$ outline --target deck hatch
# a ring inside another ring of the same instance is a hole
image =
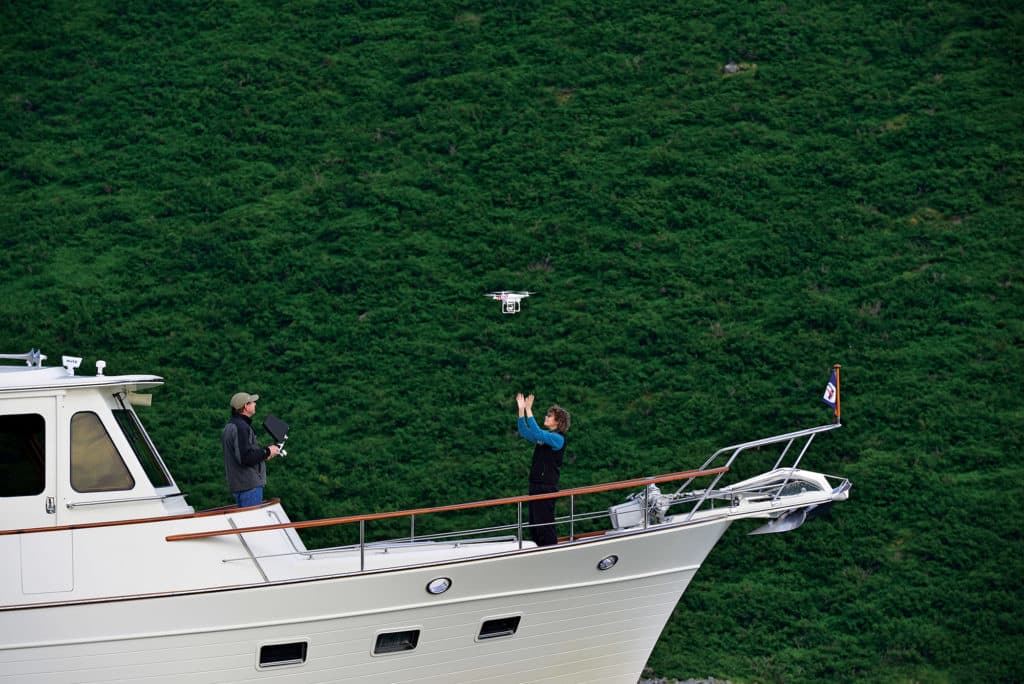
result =
[[[374,655],[393,653],[414,650],[417,646],[420,633],[420,629],[406,631],[381,633],[377,635],[374,651]]]
[[[518,628],[522,616],[510,616],[506,617],[485,620],[481,626],[477,639],[481,640],[511,636],[515,634]]]
[[[306,641],[281,644],[268,644],[260,647],[259,662],[260,667],[267,667],[302,664],[306,659],[308,646]]]

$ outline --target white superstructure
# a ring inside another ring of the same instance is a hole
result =
[[[676,603],[712,547],[735,519],[766,518],[758,532],[785,531],[848,495],[849,481],[797,468],[815,435],[840,426],[828,425],[721,449],[696,470],[559,492],[558,546],[538,548],[524,538],[526,497],[316,521],[292,522],[279,502],[198,512],[189,507],[133,410],[162,379],[152,375],[105,375],[102,361],[95,376],[77,375],[78,360],[65,358],[62,367],[44,366],[45,356],[32,352],[0,357],[23,365],[0,365],[0,603],[0,682],[327,682],[635,682]],[[345,547],[307,550],[296,529],[326,525],[347,525],[356,541]],[[747,451],[771,447],[779,460],[761,475],[728,485],[731,466]],[[467,530],[439,532],[433,520],[447,516],[488,521]],[[375,538],[374,526],[408,530],[399,538]],[[630,501],[609,507],[606,500],[633,491]]]

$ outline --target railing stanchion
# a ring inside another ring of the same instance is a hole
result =
[[[521,551],[523,543],[522,515],[522,503],[520,500],[517,504],[517,527],[518,547]]]
[[[570,495],[570,521],[569,540],[571,543],[574,539],[574,521],[575,517],[574,506],[574,499],[575,495]]]
[[[415,542],[415,514],[410,514],[410,542]]]
[[[365,570],[365,520],[360,520],[359,523],[360,556],[360,570],[361,572]]]
[[[643,507],[641,512],[643,523],[643,529],[646,529],[648,525],[648,499],[649,485],[644,488],[642,497],[643,499]]]

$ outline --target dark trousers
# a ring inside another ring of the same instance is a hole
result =
[[[557,543],[557,532],[554,524],[555,516],[555,504],[557,499],[551,499],[535,500],[528,502],[528,509],[531,539],[539,546],[553,545]],[[531,483],[529,493],[534,494],[554,492],[558,491],[557,487],[538,485]]]

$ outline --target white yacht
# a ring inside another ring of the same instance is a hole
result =
[[[798,467],[816,435],[839,428],[839,422],[726,447],[709,456],[698,469],[559,491],[558,545],[538,548],[530,541],[524,512],[529,496],[312,521],[291,521],[281,502],[198,511],[189,506],[141,423],[134,407],[149,403],[160,376],[111,374],[96,360],[96,375],[79,374],[80,359],[64,356],[62,365],[45,365],[45,354],[0,354],[0,508],[0,681],[5,682],[432,682],[636,682],[668,618],[707,554],[734,521],[751,517],[765,521],[754,533],[787,531],[849,495],[850,481]],[[340,525],[352,543],[331,548],[307,549],[297,529]],[[746,467],[764,461],[758,472]]]

